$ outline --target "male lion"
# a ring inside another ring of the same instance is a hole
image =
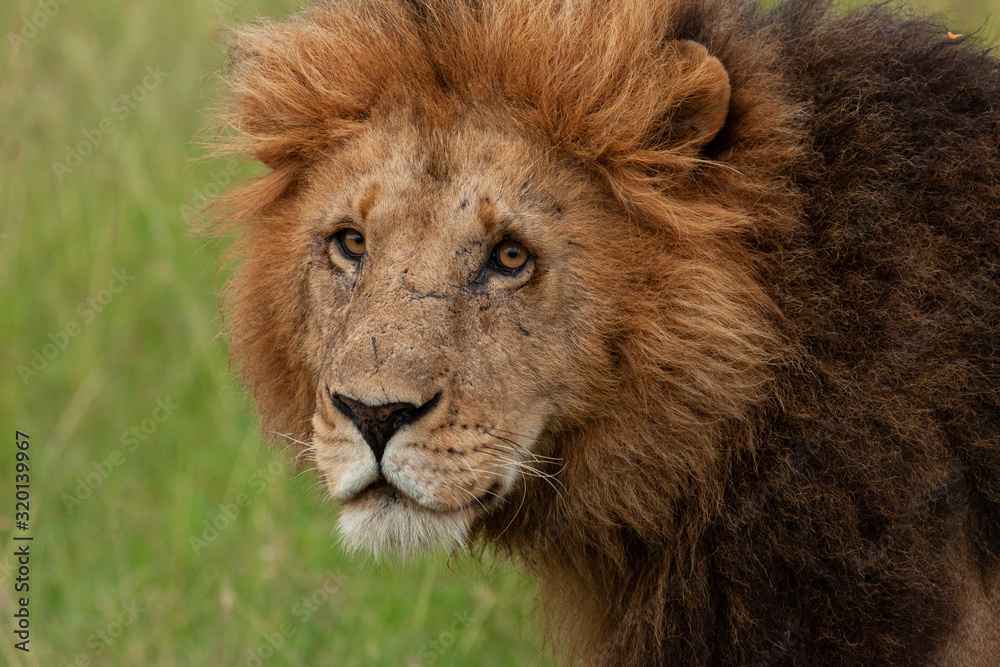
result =
[[[347,547],[403,554],[476,542],[518,557],[540,579],[542,603],[566,660],[610,665],[685,664],[1000,664],[1000,81],[997,62],[964,38],[889,6],[838,14],[817,1],[793,0],[772,9],[728,0],[344,0],[321,3],[286,22],[263,22],[235,31],[229,69],[231,149],[255,155],[271,172],[221,197],[219,225],[242,232],[235,254],[243,259],[227,293],[229,337],[267,431],[293,435],[341,505],[340,530]]]

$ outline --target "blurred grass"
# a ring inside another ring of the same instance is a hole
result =
[[[6,443],[0,450],[0,612],[0,663],[12,665],[409,665],[540,665],[536,623],[529,614],[534,585],[503,566],[483,573],[463,555],[390,568],[345,558],[332,535],[335,513],[309,475],[296,477],[281,454],[262,448],[249,403],[227,371],[225,343],[216,339],[219,244],[189,236],[186,214],[231,165],[197,160],[205,150],[197,143],[212,87],[211,77],[225,58],[216,30],[259,15],[286,15],[292,6],[278,0],[148,3],[120,0],[6,0],[0,12],[0,118],[3,130],[0,140],[0,330],[3,334],[0,415]],[[30,432],[32,476],[31,653],[12,649],[13,579],[13,430]],[[1000,7],[1000,0],[928,5],[949,12],[956,32],[975,29]],[[93,146],[68,174],[53,165],[82,141]],[[45,25],[22,43],[10,42],[32,17]],[[116,295],[108,289],[115,270],[134,277]],[[158,401],[177,404],[171,415],[156,422]],[[243,492],[248,503],[235,514],[219,507],[237,503]],[[36,352],[39,372],[22,379]],[[157,84],[147,68],[166,73]],[[232,173],[251,173],[253,166],[237,166]],[[210,522],[225,526],[213,539]],[[134,427],[144,439],[130,439]]]

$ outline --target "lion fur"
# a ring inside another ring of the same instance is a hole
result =
[[[288,213],[306,166],[363,129],[373,104],[406,105],[432,125],[457,101],[498,116],[588,176],[627,216],[615,260],[593,269],[609,314],[599,322],[604,363],[581,366],[590,395],[573,420],[553,425],[541,442],[544,453],[566,459],[557,488],[538,479],[525,480],[525,503],[506,503],[478,526],[483,542],[520,560],[540,579],[542,603],[558,646],[570,660],[607,664],[920,664],[936,659],[962,622],[965,586],[995,587],[1000,545],[1000,81],[998,62],[971,38],[950,39],[942,25],[891,4],[838,13],[821,2],[791,0],[771,9],[728,1],[347,0],[319,4],[287,22],[265,21],[236,31],[228,77],[233,102],[223,119],[237,130],[220,150],[250,153],[272,168],[270,173],[219,198],[220,227],[242,230],[234,255],[244,260],[227,294],[229,338],[267,430],[292,431],[316,381],[301,358],[302,301],[288,297],[302,283],[289,250],[298,231]],[[679,141],[671,128],[682,102],[700,89],[704,72],[675,66],[670,40],[692,40],[723,62],[732,90],[724,128],[704,146]]]

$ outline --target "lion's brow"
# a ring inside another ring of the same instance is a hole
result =
[[[380,185],[376,181],[366,186],[357,199],[356,208],[362,219],[367,219],[368,215],[373,207],[380,191]]]
[[[476,214],[483,226],[485,232],[489,234],[493,231],[498,223],[497,209],[495,203],[490,197],[486,196],[481,198],[477,209]]]

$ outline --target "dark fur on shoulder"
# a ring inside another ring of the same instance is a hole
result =
[[[997,61],[973,46],[949,38],[944,27],[887,5],[838,16],[803,1],[733,24],[698,2],[680,11],[671,35],[713,45],[730,72],[739,72],[743,58],[736,41],[768,42],[792,99],[805,110],[806,157],[791,172],[803,196],[802,225],[787,239],[763,241],[759,248],[766,264],[759,278],[783,314],[782,327],[793,343],[794,359],[780,374],[777,394],[757,425],[757,450],[737,458],[728,472],[725,509],[692,543],[688,572],[661,572],[678,590],[697,589],[693,602],[676,595],[658,625],[630,624],[630,610],[655,602],[654,589],[623,580],[616,662],[635,664],[654,662],[819,664],[921,664],[951,628],[961,604],[958,568],[946,545],[967,541],[983,574],[995,576],[1000,540],[1000,80]],[[651,553],[636,544],[634,567],[648,582]],[[719,30],[736,28],[737,38]]]

